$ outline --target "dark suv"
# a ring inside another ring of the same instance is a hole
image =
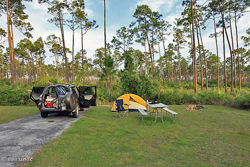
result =
[[[71,113],[75,118],[78,117],[79,111],[80,109],[87,108],[91,106],[96,106],[96,86],[82,86],[76,87],[75,85],[69,84],[53,84],[45,87],[43,86],[37,86],[33,87],[30,97],[36,104],[40,111],[43,118],[45,118],[51,113]]]

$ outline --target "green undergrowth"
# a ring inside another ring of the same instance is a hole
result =
[[[213,105],[226,106],[241,109],[250,110],[250,89],[246,87],[241,90],[234,89],[234,92],[229,92],[230,88],[228,86],[228,91],[226,94],[222,86],[219,91],[215,88],[210,88],[206,90],[201,91],[200,85],[198,91],[195,95],[192,88],[186,84],[184,82],[182,86],[169,81],[162,85],[159,83],[155,85],[152,81],[142,77],[141,79],[143,82],[136,80],[128,81],[124,86],[118,83],[114,84],[111,91],[104,88],[103,85],[97,85],[97,104],[101,105],[104,104],[109,104],[115,100],[115,99],[124,94],[131,93],[136,94],[140,96],[145,100],[162,102],[169,105],[190,104]],[[26,84],[20,84],[16,83],[15,85],[0,85],[0,105],[5,106],[32,105],[36,104],[30,100],[29,93],[33,86],[30,86]],[[46,85],[46,80],[40,80],[36,85]],[[57,83],[58,81],[54,82]],[[136,82],[133,84],[131,83]]]

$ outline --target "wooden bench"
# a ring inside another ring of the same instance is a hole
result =
[[[177,113],[167,108],[164,108],[162,109],[169,113],[173,115],[174,115],[174,121],[172,122],[175,122],[176,117]]]
[[[142,116],[142,122],[143,120],[143,116],[147,115],[149,114],[145,112],[144,109],[139,108],[138,110],[138,114],[139,116],[139,112]]]

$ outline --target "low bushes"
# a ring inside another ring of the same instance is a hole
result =
[[[250,94],[241,95],[236,97],[235,98],[235,94],[210,91],[206,91],[198,92],[197,94],[189,93],[186,91],[175,89],[171,89],[169,90],[161,91],[160,93],[156,94],[154,99],[150,99],[152,100],[159,101],[166,104],[193,104],[214,105],[218,105],[229,106],[234,108],[243,109],[250,109]],[[245,93],[240,93],[243,94]]]
[[[250,109],[250,94],[248,94],[244,96],[240,96],[236,97],[233,101],[232,99],[231,107],[242,109]]]
[[[9,106],[26,105],[27,105],[32,102],[30,99],[29,95],[27,91],[23,89],[8,89],[4,90],[0,90],[0,95],[1,93],[0,100],[0,105],[4,106],[8,105]]]
[[[160,93],[156,95],[155,100],[158,101],[162,102],[166,104],[176,104],[193,103],[193,94],[188,93],[184,91],[180,91],[175,89],[167,91],[163,92],[160,92]]]
[[[142,97],[143,99],[151,101],[158,101],[169,105],[176,104],[186,104],[219,105],[229,106],[234,108],[243,109],[250,109],[250,96],[249,89],[245,88],[240,91],[236,90],[232,93],[225,93],[224,90],[217,91],[217,89],[212,89],[208,91],[201,91],[195,94],[194,94],[192,90],[187,88],[193,84],[185,84],[181,87],[179,86],[175,86],[170,82],[160,87],[160,83],[154,84],[144,76],[140,76],[139,78],[134,78],[126,76],[123,76],[123,84],[119,83],[115,83],[112,87],[112,91],[102,88],[102,85],[97,85],[97,104],[109,104],[115,100],[115,99],[123,94],[130,93],[136,94]],[[33,87],[28,85],[19,83],[14,85],[9,85],[1,83],[0,92],[0,105],[5,106],[10,106],[25,105],[34,104],[29,97],[28,91]],[[137,83],[132,84],[135,80]]]
[[[227,105],[229,104],[231,100],[231,96],[227,94],[218,92],[202,91],[204,92],[200,92],[194,95],[194,99],[195,103],[201,104],[214,105]]]

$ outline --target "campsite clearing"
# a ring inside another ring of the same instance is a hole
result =
[[[165,122],[155,122],[151,117],[144,117],[143,123],[137,113],[129,113],[129,117],[122,119],[116,118],[116,113],[110,112],[110,107],[99,106],[91,109],[83,118],[76,122],[57,139],[44,145],[44,147],[35,154],[33,161],[29,166],[165,166],[250,166],[249,156],[250,152],[250,145],[249,141],[250,135],[250,112],[225,107],[213,106],[204,106],[205,110],[191,112],[185,111],[186,105],[168,106],[172,110],[178,112],[176,123],[172,123],[173,117],[164,117]]]

